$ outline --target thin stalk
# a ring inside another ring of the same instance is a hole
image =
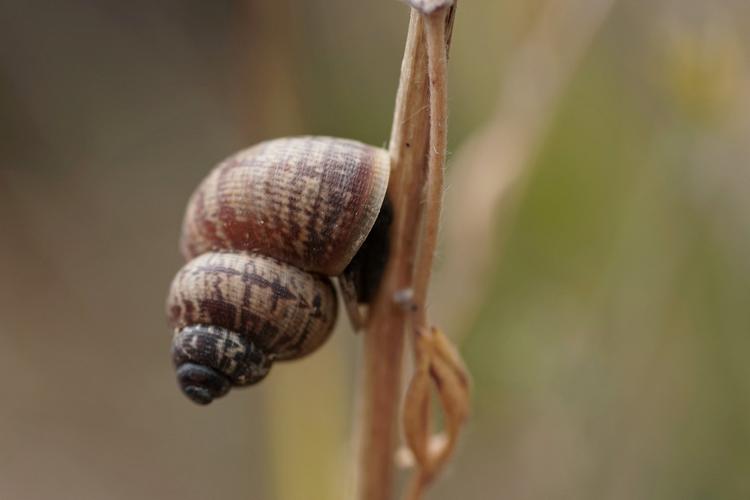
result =
[[[395,219],[392,231],[390,258],[378,295],[373,302],[364,340],[364,361],[358,425],[358,451],[357,498],[361,500],[387,500],[392,499],[397,416],[401,392],[403,351],[408,322],[415,302],[411,299],[414,289],[415,267],[418,261],[431,267],[432,257],[424,258],[424,249],[418,258],[419,248],[434,248],[434,241],[426,247],[422,241],[424,234],[415,228],[425,227],[437,235],[437,220],[422,227],[425,207],[432,206],[432,217],[439,218],[439,204],[442,188],[442,167],[446,154],[436,155],[430,149],[431,127],[430,80],[428,76],[428,55],[425,40],[425,16],[412,9],[395,108],[391,140],[389,146],[392,162],[392,173],[389,185],[389,195],[394,206]],[[431,165],[440,165],[440,179],[428,189],[432,200],[438,199],[437,211],[432,204],[422,205],[426,179]],[[443,18],[443,53],[452,27],[451,18]],[[424,291],[429,281],[429,270],[420,273]],[[444,123],[436,134],[445,134]]]
[[[444,178],[444,170],[447,152],[447,124],[448,120],[447,97],[447,53],[445,25],[448,9],[442,8],[425,17],[425,30],[428,59],[429,94],[430,117],[428,169],[422,240],[420,246],[414,282],[414,301],[417,307],[415,322],[415,330],[428,327],[427,318],[426,297],[432,270],[436,248],[442,207]]]
[[[429,153],[427,162],[426,193],[421,241],[415,269],[414,288],[415,313],[412,330],[417,335],[429,328],[427,310],[427,293],[436,251],[443,197],[444,171],[447,153],[447,68],[446,17],[449,13],[449,9],[441,8],[430,14],[425,16],[425,32],[428,63],[430,122],[429,137]],[[439,466],[426,468],[423,464],[418,464],[405,496],[409,500],[421,500],[429,483],[433,480],[438,471]],[[427,386],[424,387],[423,402],[426,422],[423,428],[424,434],[429,440],[431,413]],[[426,355],[419,348],[419,339],[415,338],[414,343],[415,362],[418,366],[420,359]],[[452,452],[455,442],[453,439],[448,448],[443,451],[442,455],[447,458]]]
[[[364,336],[364,359],[359,420],[359,468],[357,478],[357,497],[361,500],[388,500],[392,497],[397,415],[401,391],[402,365],[407,310],[394,298],[411,283],[418,239],[416,231],[410,230],[419,220],[419,204],[421,184],[418,176],[422,169],[417,167],[425,159],[429,137],[426,70],[427,65],[421,16],[412,11],[403,61],[389,149],[392,161],[392,172],[389,191],[396,215],[392,232],[391,256],[378,295],[375,299],[370,314],[371,318]]]

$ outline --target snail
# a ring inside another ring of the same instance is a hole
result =
[[[387,259],[391,206],[386,195],[390,170],[388,151],[351,140],[326,137],[296,137],[270,140],[234,154],[211,171],[190,197],[182,227],[180,250],[187,262],[174,278],[167,298],[167,315],[174,332],[171,352],[179,385],[185,395],[198,404],[207,404],[232,389],[257,383],[266,376],[274,362],[301,358],[321,346],[331,333],[337,317],[337,297],[330,277],[337,277],[350,318],[356,329],[365,322],[367,305],[374,295]]]

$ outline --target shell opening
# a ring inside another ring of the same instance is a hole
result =
[[[373,227],[366,239],[352,260],[343,273],[344,278],[352,284],[356,295],[356,302],[360,304],[369,304],[377,292],[389,258],[390,240],[390,232],[393,220],[393,207],[390,199],[386,197]]]

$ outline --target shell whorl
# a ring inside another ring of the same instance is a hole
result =
[[[173,362],[177,368],[185,364],[201,361],[201,365],[217,370],[233,384],[241,386],[256,383],[265,377],[270,369],[273,357],[266,354],[251,341],[242,335],[225,328],[209,325],[191,325],[178,331],[173,342],[172,351]]]
[[[206,253],[191,260],[180,270],[174,279],[168,296],[167,307],[170,324],[179,332],[190,325],[212,325],[234,332],[266,353],[273,353],[273,358],[280,360],[294,359],[312,352],[327,339],[334,325],[337,313],[337,302],[333,286],[328,278],[308,273],[264,255],[237,253]]]
[[[267,375],[271,366],[272,359],[247,338],[228,329],[211,325],[191,325],[180,330],[175,334],[172,345],[172,358],[176,368],[178,383],[184,394],[198,404],[208,404],[214,399],[225,395],[232,386],[242,386],[257,383]]]
[[[181,251],[187,260],[207,252],[222,251],[246,251],[270,256],[304,270],[334,276],[339,275],[350,262],[375,223],[386,193],[390,168],[390,161],[387,151],[352,140],[324,137],[297,137],[271,140],[237,153],[217,166],[199,186],[191,197],[183,224]]]
[[[369,251],[354,259],[361,247],[381,248],[364,242],[382,215],[390,171],[389,152],[356,141],[325,137],[299,137],[270,140],[235,154],[214,168],[191,196],[183,224],[180,246],[187,263],[172,281],[167,302],[168,321],[175,330],[172,353],[181,390],[196,403],[206,404],[228,392],[232,386],[255,384],[267,375],[274,361],[299,358],[315,350],[329,337],[337,316],[337,298],[329,276],[339,276],[344,270],[355,287],[362,281],[378,281],[362,271],[372,263]]]

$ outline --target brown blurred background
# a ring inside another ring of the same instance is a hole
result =
[[[474,378],[474,414],[455,460],[429,496],[435,499],[750,499],[750,177],[750,5],[746,1],[660,0],[462,0],[456,22],[450,68],[451,150],[445,224],[433,299],[433,313],[460,345]],[[0,499],[345,499],[350,477],[350,436],[360,340],[344,324],[321,352],[301,362],[276,367],[266,383],[199,409],[177,391],[168,355],[170,335],[162,312],[166,289],[181,261],[177,251],[178,230],[187,196],[212,165],[235,150],[270,137],[307,133],[347,136],[382,146],[387,141],[408,16],[406,6],[394,0],[98,1],[0,0]]]

